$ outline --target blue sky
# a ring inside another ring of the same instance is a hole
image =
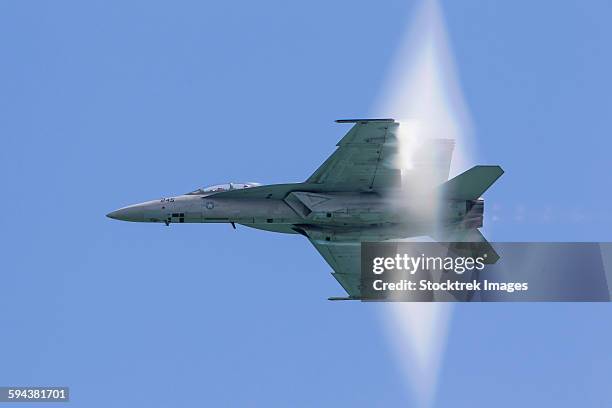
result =
[[[326,297],[342,294],[328,267],[303,237],[278,235],[224,225],[170,226],[121,223],[103,217],[107,212],[127,204],[190,191],[199,186],[228,181],[284,182],[304,180],[330,153],[347,128],[332,122],[339,117],[368,116],[415,4],[408,1],[354,2],[222,2],[4,1],[0,3],[0,116],[3,232],[0,236],[0,385],[70,385],[73,406],[93,407],[174,406],[411,406],[414,400],[380,320],[380,305],[328,302]],[[553,2],[442,1],[462,86],[474,121],[479,163],[502,165],[507,172],[485,197],[500,221],[489,223],[489,238],[499,241],[611,241],[611,194],[609,187],[612,101],[611,4],[604,0]],[[609,304],[470,304],[456,306],[441,372],[436,406],[610,406],[612,323]]]

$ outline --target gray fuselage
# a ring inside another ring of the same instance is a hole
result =
[[[329,241],[353,241],[395,239],[423,235],[433,236],[439,230],[478,228],[482,226],[483,200],[450,200],[433,197],[408,197],[401,192],[383,194],[363,192],[300,191],[300,183],[277,194],[257,194],[264,189],[277,186],[265,186],[231,192],[197,192],[145,202],[121,208],[108,214],[110,218],[132,222],[177,223],[231,223],[280,233],[305,233]]]

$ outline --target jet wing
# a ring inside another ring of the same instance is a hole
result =
[[[337,144],[338,148],[306,181],[306,183],[324,185],[329,189],[361,191],[378,191],[401,186],[402,180],[402,162],[399,158],[398,129],[400,124],[392,119],[349,119],[335,121],[339,123],[354,123],[353,127]],[[452,140],[440,139],[430,139],[413,149],[410,171],[418,178],[422,171],[436,175],[428,180],[441,183],[447,180],[454,144]],[[409,133],[405,137],[410,138]]]
[[[337,280],[349,296],[349,299],[359,299],[361,295],[360,287],[361,269],[361,242],[333,242],[313,239],[309,237],[309,240],[333,270],[332,276]],[[334,298],[329,299],[334,301]]]
[[[349,187],[357,191],[374,191],[398,185],[401,180],[401,171],[393,165],[397,154],[396,132],[399,124],[392,119],[365,119],[363,120],[338,120],[337,123],[355,123],[348,133],[337,143],[338,149],[307,179],[306,183],[327,184]]]
[[[361,289],[361,241],[327,241],[323,239],[316,239],[317,231],[300,228],[299,232],[307,236],[309,240],[333,270],[332,275],[349,295],[348,297],[333,297],[328,300],[361,300],[363,295]],[[456,256],[463,253],[467,256],[482,256],[486,258],[485,264],[495,264],[500,257],[491,245],[477,229],[450,232],[444,236],[445,240],[452,243],[448,246],[448,250],[453,252]],[[398,252],[395,247],[389,254],[391,256]],[[462,245],[458,243],[471,243],[471,245]]]

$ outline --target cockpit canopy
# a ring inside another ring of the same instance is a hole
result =
[[[262,184],[253,182],[246,183],[231,183],[221,184],[210,186],[204,188],[200,188],[187,194],[190,195],[203,194],[217,192],[221,192],[240,189],[243,189],[260,186]]]

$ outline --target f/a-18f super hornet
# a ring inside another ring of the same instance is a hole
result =
[[[230,223],[235,229],[235,224],[275,232],[303,235],[310,241],[333,269],[333,275],[349,295],[348,299],[360,299],[360,243],[364,241],[379,241],[422,236],[428,236],[439,241],[454,241],[487,242],[478,230],[483,224],[484,201],[479,197],[504,173],[500,166],[476,166],[450,180],[448,178],[454,143],[451,139],[429,139],[419,144],[411,153],[410,168],[406,169],[400,158],[399,122],[392,119],[348,119],[335,122],[355,124],[337,144],[337,149],[305,182],[285,184],[261,185],[257,183],[230,183],[198,189],[186,194],[149,201],[125,207],[109,213],[108,217],[119,220],[138,222],[175,223]]]

